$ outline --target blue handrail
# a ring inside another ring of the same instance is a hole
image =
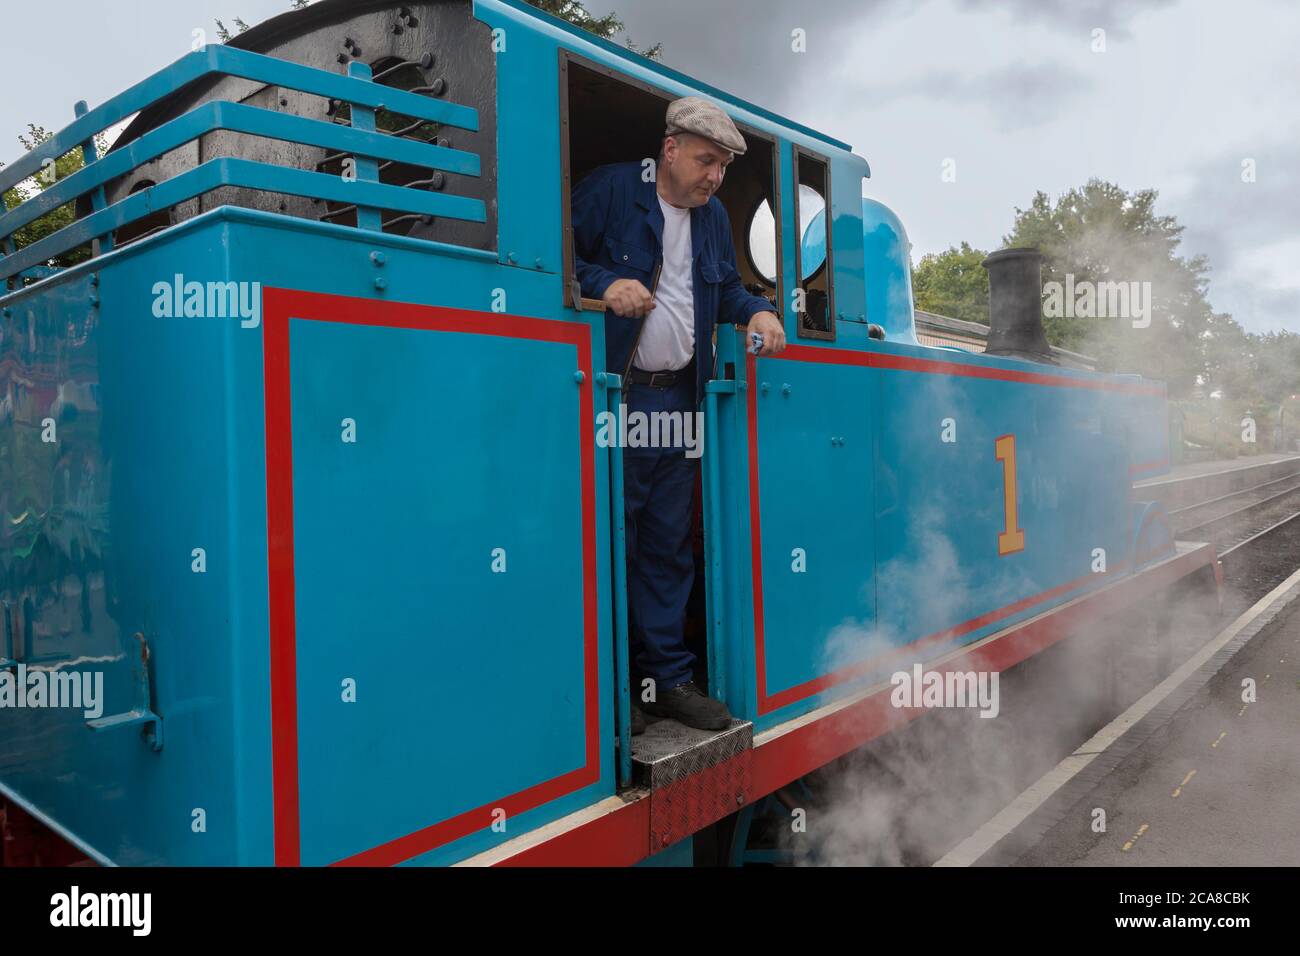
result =
[[[0,217],[0,238],[9,236],[19,228],[139,166],[207,133],[223,130],[315,146],[331,150],[475,176],[481,175],[480,160],[477,154],[327,122],[225,101],[209,101],[145,134],[127,146],[66,177]]]
[[[348,182],[334,175],[282,167],[253,161],[226,157],[214,159],[72,223],[48,237],[0,259],[0,281],[124,225],[223,186],[233,186],[428,215],[486,222],[486,207],[481,200],[440,194],[399,186],[363,181]]]
[[[81,169],[9,211],[0,210],[0,281],[39,267],[48,260],[144,217],[226,185],[353,204],[375,214],[357,220],[361,227],[378,228],[377,209],[486,222],[486,206],[482,200],[437,194],[420,189],[379,183],[369,173],[381,159],[474,176],[482,174],[477,154],[379,133],[364,118],[380,108],[422,120],[477,131],[478,110],[373,83],[366,70],[356,69],[347,77],[225,45],[211,45],[189,54],[92,110],[79,103],[76,120],[0,172],[0,194],[40,171],[42,165],[80,147],[88,160],[94,155],[85,149],[98,132],[174,93],[177,89],[207,76],[233,76],[348,103],[359,121],[349,126],[223,101],[208,101],[148,132],[121,149],[89,162]],[[103,186],[129,171],[207,133],[221,129],[314,146],[356,156],[359,174],[354,182],[326,174],[233,158],[218,158],[105,207]],[[94,212],[15,252],[11,236],[25,225],[89,193]]]
[[[39,171],[45,158],[57,159],[102,131],[174,92],[180,87],[209,75],[228,75],[370,107],[387,109],[393,112],[469,130],[478,130],[478,112],[470,107],[434,99],[360,79],[333,74],[299,64],[222,45],[210,45],[189,54],[80,117],[52,137],[0,172],[0,194]]]

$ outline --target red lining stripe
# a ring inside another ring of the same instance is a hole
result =
[[[584,324],[272,288],[263,288],[263,331],[267,480],[268,555],[274,834],[275,865],[296,866],[301,863],[294,556],[292,422],[289,341],[289,317],[345,324],[499,336],[574,345],[585,380],[580,386],[579,466],[581,479],[584,609],[585,765],[503,798],[338,861],[335,865],[392,865],[490,826],[492,810],[499,807],[511,817],[598,781],[600,773],[598,689],[596,519],[593,383],[589,327]]]

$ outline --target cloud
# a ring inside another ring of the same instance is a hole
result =
[[[1176,195],[1162,198],[1161,205],[1186,225],[1180,253],[1207,255],[1212,268],[1209,297],[1216,309],[1232,312],[1235,319],[1254,332],[1290,326],[1294,331],[1300,311],[1300,280],[1294,270],[1300,203],[1300,127],[1294,127],[1272,140],[1220,151],[1214,158],[1191,167],[1187,183]],[[1243,160],[1254,160],[1254,182],[1243,182]]]
[[[1174,5],[1179,0],[1059,0],[1053,3],[1042,0],[957,0],[961,8],[982,15],[994,12],[1005,13],[1011,21],[1038,20],[1058,29],[1089,32],[1096,28],[1106,29],[1108,36],[1125,37],[1129,35],[1128,22],[1140,15]]]
[[[828,66],[851,57],[854,44],[888,22],[907,14],[911,6],[904,0],[822,0],[816,3],[791,4],[786,0],[751,0],[702,4],[695,0],[660,0],[654,3],[628,3],[623,0],[594,0],[586,5],[594,15],[616,12],[626,25],[625,36],[642,48],[661,42],[664,48],[662,62],[732,94],[778,112],[797,113],[805,98],[804,89],[825,79]],[[792,50],[792,31],[803,30],[808,52],[799,54]]]
[[[982,74],[963,75],[951,70],[928,74],[878,89],[876,94],[882,103],[905,98],[916,98],[933,101],[930,105],[953,104],[976,105],[988,110],[996,118],[996,128],[1002,132],[1036,127],[1061,118],[1072,98],[1087,92],[1093,82],[1086,74],[1052,63],[1033,64],[1018,62]]]

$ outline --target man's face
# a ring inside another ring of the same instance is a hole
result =
[[[664,146],[664,161],[659,175],[667,179],[673,194],[669,198],[682,206],[689,207],[705,205],[722,184],[726,169],[734,157],[733,153],[702,137],[687,133],[678,133],[666,138]]]

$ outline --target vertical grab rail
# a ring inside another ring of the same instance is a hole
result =
[[[93,135],[81,144],[83,168],[89,167],[99,159]],[[101,185],[93,190],[90,196],[92,210],[98,212],[106,207],[105,188]],[[113,247],[113,233],[110,232],[101,237],[96,237],[95,241],[98,245],[98,249],[94,250],[95,254],[111,251]],[[88,112],[88,104],[82,99],[74,105],[74,114],[77,119],[83,116]]]
[[[376,132],[376,109],[350,102],[350,121],[353,128],[366,132]],[[357,227],[374,232],[382,230],[382,219],[380,210],[371,206],[364,206],[357,204]],[[378,163],[374,158],[354,156],[356,181],[363,182],[379,182]],[[348,64],[348,73],[350,77],[371,81],[372,73],[370,66],[364,63],[354,61]]]
[[[704,530],[708,565],[706,572],[706,612],[712,626],[706,634],[709,674],[709,694],[716,699],[726,703],[726,617],[721,597],[725,590],[721,587],[722,565],[720,487],[721,462],[715,452],[718,447],[718,394],[735,394],[737,385],[735,380],[715,379],[706,383],[705,445],[703,462],[705,473],[704,487],[706,518]]]
[[[619,752],[618,784],[621,788],[631,785],[630,693],[626,572],[626,543],[625,512],[623,506],[623,462],[621,446],[616,441],[611,448],[611,514],[613,546],[612,551],[615,627],[615,698],[615,723]],[[601,372],[596,381],[605,387],[607,407],[617,422],[623,387],[621,375]]]

